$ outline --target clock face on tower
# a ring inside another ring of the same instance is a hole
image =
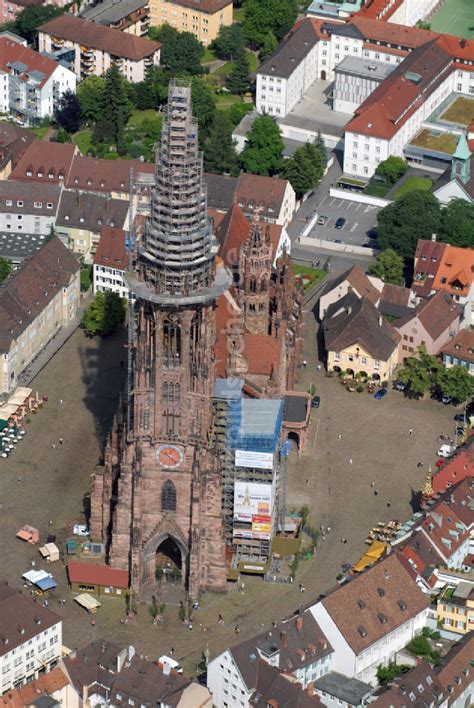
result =
[[[169,444],[163,444],[156,449],[156,459],[163,467],[170,468],[177,468],[184,462],[184,452],[182,448],[178,446]]]

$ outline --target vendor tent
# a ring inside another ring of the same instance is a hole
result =
[[[380,541],[374,541],[369,547],[365,553],[353,567],[352,570],[356,573],[362,572],[365,568],[377,562],[381,558],[385,555],[387,548],[387,544]]]
[[[95,613],[100,606],[100,602],[93,597],[87,593],[82,593],[74,598],[77,603],[86,609],[89,613]]]
[[[35,544],[39,542],[39,531],[35,528],[29,525],[25,525],[17,532],[16,537],[20,539],[30,543]]]
[[[59,551],[58,547],[53,543],[46,543],[45,545],[39,548],[39,552],[43,557],[50,562],[56,561],[60,559]]]
[[[31,584],[36,584],[36,582],[45,578],[52,577],[50,573],[49,573],[44,570],[31,570],[22,574],[22,578]]]
[[[51,576],[37,580],[34,584],[43,592],[56,588],[57,584],[54,580],[52,576]]]

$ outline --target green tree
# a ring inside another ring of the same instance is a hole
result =
[[[192,102],[193,114],[198,121],[200,146],[202,146],[214,121],[216,114],[216,102],[215,95],[208,83],[201,79],[194,77],[191,84],[192,90]]]
[[[408,168],[407,162],[401,157],[391,155],[387,159],[382,162],[380,162],[375,171],[375,175],[387,182],[391,184],[394,184],[404,175]]]
[[[243,26],[245,36],[252,46],[258,48],[262,46],[268,33],[271,31],[279,42],[290,31],[296,20],[298,12],[298,4],[297,0],[245,0],[244,6],[245,10],[245,16]]]
[[[447,207],[441,211],[441,220],[440,237],[442,241],[463,248],[474,248],[474,205],[460,199],[456,199],[449,203]]]
[[[119,150],[123,145],[125,126],[132,112],[132,105],[129,99],[129,91],[127,83],[120,72],[118,67],[114,62],[106,73],[104,88],[102,96],[102,105],[101,116],[94,132],[94,142],[104,142],[113,141]]]
[[[242,119],[247,113],[252,111],[254,107],[252,103],[244,103],[242,102],[233,104],[226,112],[226,114],[234,127],[238,125]]]
[[[282,175],[290,181],[297,196],[300,197],[318,184],[324,173],[325,153],[321,153],[321,148],[314,143],[307,142],[302,146],[297,148],[293,156],[284,162]]]
[[[162,68],[157,66],[148,67],[144,81],[133,84],[133,100],[135,107],[141,110],[151,109],[155,109],[162,105],[166,101],[168,93],[168,78]]]
[[[261,175],[273,175],[278,173],[282,168],[284,144],[282,139],[280,130],[273,118],[267,115],[259,116],[255,119],[251,128],[247,135],[246,144],[241,155],[241,162],[244,169],[248,172]]]
[[[431,30],[431,24],[427,22],[420,20],[418,20],[415,26],[419,29]]]
[[[60,98],[54,113],[54,120],[69,134],[77,132],[81,126],[82,116],[81,108],[79,100],[75,94],[68,89]]]
[[[385,685],[391,681],[395,678],[405,673],[410,670],[410,666],[406,665],[399,665],[395,663],[397,662],[390,661],[387,667],[381,664],[378,666],[376,675],[380,685]]]
[[[237,24],[233,24],[229,26],[221,25],[217,36],[210,45],[210,48],[220,60],[232,60],[239,50],[243,49],[245,45],[245,36],[241,25]]]
[[[152,26],[149,31],[149,38],[162,42],[161,57],[161,63],[167,67],[174,74],[183,74],[198,75],[203,73],[203,68],[201,64],[201,60],[204,54],[204,47],[191,32],[180,32],[169,25],[165,24],[158,28]]]
[[[239,171],[239,162],[232,135],[233,126],[229,119],[223,112],[217,111],[215,119],[204,145],[204,167],[206,171],[214,173],[226,173],[236,176]]]
[[[77,88],[77,96],[81,109],[82,116],[88,123],[93,124],[100,120],[102,112],[104,87],[105,87],[105,81],[104,77],[94,76],[90,76],[80,83]]]
[[[0,257],[0,283],[4,281],[12,271],[12,266],[11,261],[2,257]]]
[[[319,158],[323,167],[325,171],[327,165],[328,159],[326,146],[320,130],[318,128],[318,132],[314,144],[319,150]]]
[[[420,346],[416,356],[412,356],[407,359],[404,366],[398,373],[398,379],[407,384],[409,391],[418,396],[422,396],[433,387],[438,370],[441,365],[438,359],[434,356],[428,354],[424,346]]]
[[[259,59],[262,61],[271,55],[276,50],[278,46],[278,42],[275,36],[272,31],[268,31],[264,37],[259,52]]]
[[[471,376],[468,370],[465,366],[456,365],[450,368],[440,367],[436,373],[435,384],[437,391],[443,395],[450,396],[455,400],[459,402],[463,402],[474,394],[474,377]]]
[[[370,274],[382,279],[386,283],[398,285],[402,285],[404,281],[403,275],[404,265],[404,259],[400,256],[392,249],[388,248],[380,253],[376,258],[375,263],[370,265],[368,271]]]
[[[14,31],[22,37],[29,43],[37,46],[37,28],[52,19],[64,13],[65,8],[61,8],[54,5],[44,5],[32,4],[27,6],[16,17],[14,23]]]
[[[111,334],[123,323],[125,316],[125,301],[116,293],[108,291],[109,292],[98,292],[89,306],[85,311],[82,318],[81,325],[89,336],[94,336],[98,334],[105,335]]]
[[[441,217],[441,209],[438,201],[432,193],[427,191],[414,191],[406,194],[381,210],[378,215],[378,229],[379,244],[383,249],[391,248],[404,258],[413,258],[418,239],[429,239],[433,233],[439,233]]]
[[[226,80],[226,87],[232,93],[241,95],[248,91],[250,83],[250,64],[247,52],[243,48],[237,51],[232,68]]]
[[[60,127],[57,132],[54,138],[56,142],[61,143],[69,143],[71,142],[71,138],[69,133],[62,127]]]

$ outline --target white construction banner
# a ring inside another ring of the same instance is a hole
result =
[[[235,450],[235,465],[239,467],[244,467],[264,469],[273,469],[274,461],[273,453],[255,452],[251,451]]]

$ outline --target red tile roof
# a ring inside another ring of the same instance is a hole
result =
[[[113,191],[118,192],[130,192],[130,174],[132,169],[136,178],[137,173],[153,174],[155,165],[137,160],[128,160],[124,159],[110,160],[83,156],[76,153],[66,180],[66,187],[80,190],[109,193]]]
[[[414,292],[422,297],[427,297],[433,289],[433,284],[446,248],[447,244],[436,241],[418,239],[415,255],[415,264],[412,288]]]
[[[242,354],[248,365],[248,374],[270,376],[273,370],[278,368],[280,363],[284,341],[284,337],[274,337],[267,335],[261,335],[245,333],[242,348]]]
[[[447,244],[442,255],[440,262],[433,281],[433,288],[445,290],[453,295],[467,296],[474,280],[474,249],[462,248],[457,247]]]
[[[442,347],[439,354],[444,354],[451,356],[464,362],[474,363],[474,331],[472,330],[463,329],[451,340]]]
[[[135,61],[139,61],[155,53],[162,45],[158,42],[149,40],[145,38],[98,24],[70,14],[64,14],[47,22],[39,27],[37,31],[74,42],[85,46],[104,51],[115,57],[123,57]]]
[[[231,209],[224,217],[221,221],[216,233],[220,244],[219,254],[222,258],[228,267],[238,264],[240,251],[249,237],[251,228],[251,222],[244,214],[241,208],[238,204],[234,204]],[[262,235],[268,231],[273,255],[277,250],[281,235],[282,225],[261,223]]]
[[[125,245],[125,231],[120,228],[116,228],[104,225],[101,230],[100,238],[98,247],[94,257],[94,264],[125,271],[128,262],[127,251]]]
[[[459,482],[467,477],[474,475],[474,436],[471,435],[461,449],[440,468],[436,472],[433,477],[432,484],[435,493],[443,492],[454,484]]]
[[[54,183],[65,182],[69,173],[72,163],[74,155],[78,150],[76,146],[71,144],[65,144],[35,140],[27,149],[10,175],[9,179],[16,180],[41,180]]]
[[[20,79],[24,81],[29,81],[29,72],[34,71],[41,72],[45,77],[39,82],[38,86],[43,87],[46,82],[52,75],[59,65],[57,62],[31,49],[11,40],[6,37],[0,37],[0,71],[10,73],[10,67],[13,62],[21,62],[27,67],[24,73],[20,74]]]
[[[114,568],[104,565],[98,565],[90,563],[83,563],[74,561],[70,561],[67,566],[69,581],[71,583],[81,583],[93,585],[126,589],[129,585],[129,575],[128,571]]]
[[[3,694],[0,700],[0,705],[5,705],[11,708],[23,708],[26,706],[35,705],[35,700],[45,695],[50,696],[70,684],[65,674],[59,667],[55,667],[48,673],[44,674],[37,679],[32,681],[20,689],[13,689]]]
[[[357,17],[361,17],[383,21],[388,21],[398,8],[403,4],[404,0],[370,0],[357,12]]]
[[[436,669],[439,681],[443,688],[446,696],[450,705],[455,704],[456,700],[462,693],[466,692],[468,704],[472,702],[472,696],[469,698],[469,686],[472,685],[472,665],[474,654],[474,632],[469,632],[457,642],[442,660],[440,666]]]
[[[448,487],[442,496],[442,500],[451,508],[460,520],[469,528],[474,527],[474,517],[473,513],[474,507],[474,477],[472,467],[470,475],[461,480],[454,486]]]
[[[286,189],[288,185],[288,180],[275,177],[270,177],[245,173],[242,172],[238,179],[235,194],[235,201],[244,209],[253,209],[258,207],[262,208],[262,215],[271,215],[275,219],[278,215],[282,206]]]

